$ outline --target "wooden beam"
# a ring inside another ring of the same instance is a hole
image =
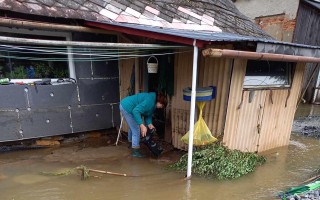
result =
[[[72,46],[93,47],[106,47],[127,48],[177,48],[184,48],[181,46],[167,46],[155,44],[142,44],[122,43],[111,43],[93,42],[89,42],[69,41],[49,40],[31,39],[22,38],[10,37],[0,36],[0,43],[21,44],[34,45],[38,45],[59,46]]]
[[[57,31],[62,31],[81,32],[97,33],[104,34],[117,34],[116,32],[93,28],[81,26],[68,25],[49,23],[39,22],[22,20],[5,18],[0,18],[0,26],[10,27],[15,27],[29,29],[51,30]]]
[[[210,48],[203,50],[202,53],[204,57],[208,56],[209,57],[218,57],[237,58],[241,58],[255,60],[261,60],[276,61],[297,62],[318,63],[320,63],[320,58],[314,57],[303,56],[289,55],[282,54],[264,53],[253,52],[223,49],[217,49]]]

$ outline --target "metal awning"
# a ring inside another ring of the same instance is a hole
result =
[[[182,44],[193,45],[193,41],[196,40],[198,47],[203,47],[207,44],[224,43],[256,42],[257,46],[257,52],[272,53],[284,54],[289,55],[311,56],[318,57],[320,54],[320,47],[316,46],[301,44],[285,42],[280,41],[261,38],[250,36],[237,35],[237,34],[221,32],[196,31],[177,29],[163,28],[152,26],[141,25],[109,22],[86,22],[86,25],[107,30],[117,31],[122,32],[128,34],[147,37],[180,43]]]

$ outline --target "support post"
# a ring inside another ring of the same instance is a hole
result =
[[[320,72],[318,72],[318,74],[315,87],[313,92],[314,92],[313,96],[312,103],[315,103],[318,92],[319,89],[317,89],[320,85]],[[320,64],[319,66],[319,62],[316,67],[317,68],[319,68]]]
[[[195,39],[193,44],[194,48],[193,62],[192,81],[192,86],[191,97],[190,116],[190,124],[188,148],[188,158],[187,175],[187,179],[191,178],[192,165],[192,161],[193,143],[194,126],[195,110],[196,91],[197,73],[198,53],[198,48],[196,45],[196,41]]]

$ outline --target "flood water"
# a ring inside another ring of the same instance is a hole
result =
[[[131,158],[126,143],[118,146],[81,146],[77,145],[59,148],[54,148],[13,152],[0,154],[0,200],[104,200],[108,199],[133,200],[151,199],[156,200],[171,199],[188,200],[221,199],[225,200],[244,199],[277,199],[277,193],[292,186],[298,185],[312,176],[314,171],[320,164],[320,140],[292,134],[290,146],[273,150],[265,153],[267,160],[266,164],[257,168],[255,172],[235,180],[227,181],[220,181],[193,176],[191,180],[187,181],[183,180],[185,174],[166,170],[165,167],[169,162],[178,158],[180,154],[179,152],[166,154],[159,160],[150,158],[138,159]],[[84,181],[80,180],[80,176],[76,173],[65,176],[45,176],[40,172],[65,172],[79,165],[83,165],[95,169],[129,174],[137,177],[129,177],[99,174],[90,172],[90,175],[95,175]],[[310,106],[303,105],[298,111],[297,117],[320,113],[320,107],[313,106],[313,112]]]

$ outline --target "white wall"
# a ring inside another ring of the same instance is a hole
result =
[[[298,7],[299,3],[299,0],[238,0],[234,3],[239,10],[241,12],[248,17],[253,20],[257,17],[263,16],[267,16],[281,14],[285,13],[289,19],[295,19],[296,17]]]

